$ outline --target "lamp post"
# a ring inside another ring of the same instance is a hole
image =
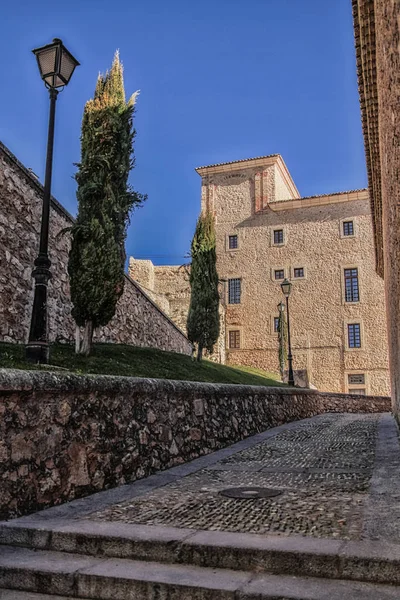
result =
[[[292,286],[291,282],[287,279],[282,282],[281,287],[282,291],[286,299],[287,318],[288,340],[288,368],[289,366],[288,373],[288,384],[294,387],[294,378],[292,361],[293,361],[291,346],[290,326],[289,309],[289,297],[291,290],[291,286]]]
[[[48,282],[51,277],[50,268],[51,264],[48,255],[49,219],[50,207],[53,149],[56,100],[58,95],[58,89],[68,84],[75,68],[79,63],[65,47],[60,39],[55,38],[52,43],[33,50],[36,57],[41,77],[50,93],[50,106],[47,149],[45,179],[42,208],[39,253],[34,262],[34,268],[32,275],[35,280],[34,299],[32,311],[29,340],[26,346],[26,360],[37,363],[49,363],[49,350],[47,326],[47,290]]]

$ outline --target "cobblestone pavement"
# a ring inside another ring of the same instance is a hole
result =
[[[380,414],[329,414],[298,422],[295,426],[279,432],[264,441],[200,470],[132,499],[91,514],[87,518],[98,520],[199,529],[289,535],[293,534],[344,539],[380,538],[379,531],[374,524],[377,496],[371,496],[371,481],[374,475],[375,487],[378,497],[382,486],[382,477],[377,479],[375,453],[379,436],[378,425],[381,418]],[[277,488],[282,494],[272,498],[253,498],[237,499],[224,497],[220,493],[224,488],[247,487]],[[380,509],[389,513],[389,504],[382,505],[382,496]],[[400,524],[394,539],[400,541]],[[390,540],[390,532],[387,527],[385,535]]]

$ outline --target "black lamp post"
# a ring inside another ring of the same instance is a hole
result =
[[[288,377],[288,384],[294,386],[294,381],[293,366],[292,364],[293,360],[291,346],[290,326],[289,309],[289,297],[291,290],[292,283],[286,279],[282,282],[281,287],[282,291],[286,299],[287,318],[288,338],[288,364],[289,368]]]
[[[60,39],[55,38],[51,44],[33,50],[37,60],[41,76],[50,93],[50,109],[48,135],[45,180],[42,209],[39,253],[34,263],[35,267],[32,274],[35,280],[34,298],[28,344],[26,348],[26,360],[37,363],[48,363],[49,357],[49,349],[47,327],[47,290],[48,282],[51,277],[50,268],[51,264],[48,255],[49,220],[54,134],[55,112],[58,89],[68,84],[75,68],[79,63],[65,47]]]

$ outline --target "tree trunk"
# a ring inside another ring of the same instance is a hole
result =
[[[80,350],[80,354],[88,357],[91,351],[93,334],[93,322],[90,320],[86,322],[83,334],[82,344]]]
[[[80,350],[80,330],[79,326],[76,326],[75,333],[75,353],[78,354],[79,354]]]
[[[198,346],[197,361],[200,362],[201,362],[202,358],[203,348],[203,346],[199,344]]]

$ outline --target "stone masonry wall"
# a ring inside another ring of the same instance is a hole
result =
[[[266,429],[292,421],[327,412],[381,412],[390,410],[390,398],[318,393],[312,390],[232,385],[223,385],[103,376],[81,376],[51,372],[0,370],[0,519],[20,515],[142,478],[156,471],[188,461]]]
[[[42,187],[5,147],[0,145],[0,341],[25,342],[28,336],[33,294],[32,266],[38,250]],[[118,304],[116,315],[107,326],[98,330],[95,335],[95,341],[125,343],[141,346],[147,346],[190,354],[192,345],[178,328],[130,278],[126,277],[124,293]],[[75,325],[72,318],[67,265],[70,240],[69,235],[61,232],[72,225],[73,219],[57,202],[53,200],[50,221],[49,253],[52,264],[51,269],[53,276],[49,284],[49,332],[51,341],[59,340],[70,341],[74,339]]]
[[[399,302],[400,284],[400,119],[400,5],[398,0],[375,0],[375,24],[379,135],[381,185],[383,226],[384,266],[386,294],[388,313],[388,326],[390,354],[393,410],[400,422],[400,306]]]

